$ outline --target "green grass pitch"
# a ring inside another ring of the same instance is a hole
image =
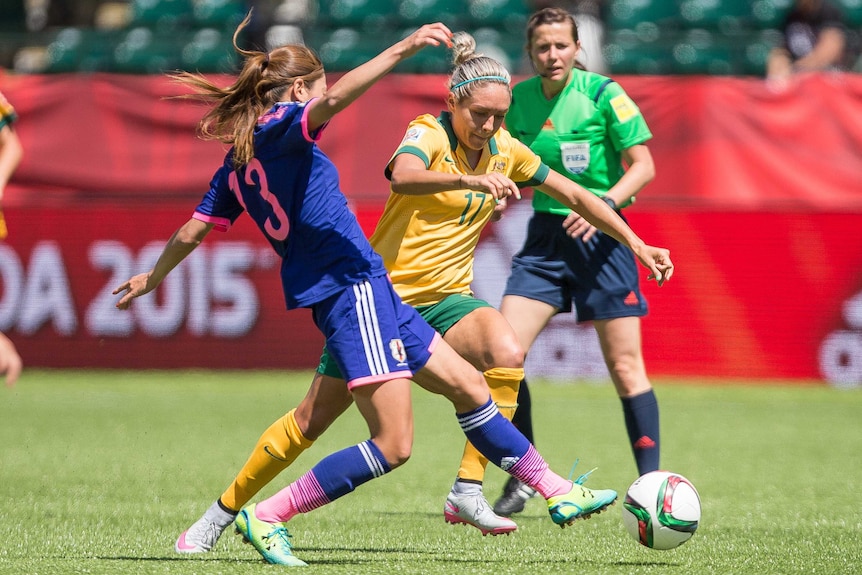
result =
[[[325,507],[288,523],[297,555],[311,564],[303,573],[350,574],[613,574],[849,574],[862,572],[862,390],[840,391],[817,385],[742,385],[738,382],[659,381],[655,381],[662,417],[663,467],[686,475],[700,491],[703,509],[702,524],[692,540],[674,551],[654,551],[637,546],[622,526],[620,501],[602,514],[563,530],[551,524],[542,501],[534,498],[517,518],[519,530],[511,536],[484,537],[475,529],[444,524],[441,508],[457,467],[464,441],[447,401],[415,388],[415,447],[412,459],[402,468]],[[0,574],[138,574],[271,574],[285,569],[265,564],[229,530],[211,554],[190,557],[173,554],[174,539],[223,491],[264,428],[303,397],[311,373],[247,372],[135,372],[27,370],[15,389],[0,389]],[[624,491],[636,474],[624,430],[620,406],[609,383],[562,386],[538,382],[533,388],[537,445],[554,469],[564,474],[579,457],[577,474],[597,466],[587,485]],[[367,439],[366,426],[353,408],[257,498],[270,495],[332,451]],[[506,475],[492,468],[485,483],[490,500],[496,499]]]

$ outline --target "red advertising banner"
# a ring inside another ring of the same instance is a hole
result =
[[[18,208],[9,210],[10,239],[0,246],[0,330],[11,334],[29,366],[146,368],[151,367],[314,368],[323,343],[306,310],[286,312],[281,293],[276,256],[245,216],[227,233],[212,232],[202,246],[153,293],[135,301],[132,311],[116,311],[113,289],[133,274],[148,269],[175,228],[189,217],[193,204],[187,208],[148,206],[100,206],[95,209]],[[842,385],[858,385],[862,371],[862,219],[859,214],[783,214],[633,211],[629,221],[642,237],[670,248],[679,271],[663,288],[643,282],[651,313],[643,321],[644,352],[652,375],[758,378],[821,378]],[[576,325],[572,316],[559,316],[536,344],[528,361],[528,372],[554,378],[607,377],[592,328]],[[492,226],[478,249],[475,286],[477,295],[497,304],[507,275],[511,256],[520,246],[530,209],[525,201]],[[377,214],[365,213],[363,219],[373,220]]]
[[[186,207],[141,205],[8,209],[9,241],[0,244],[0,330],[12,336],[27,366],[66,367],[159,368],[190,367],[244,368],[314,368],[322,350],[322,340],[307,310],[286,312],[279,275],[280,260],[249,218],[241,218],[229,233],[212,232],[204,243],[152,293],[135,301],[131,309],[123,312],[114,307],[118,297],[111,292],[132,275],[150,269],[174,230],[189,218],[196,204]]]
[[[314,368],[323,343],[307,311],[285,311],[274,253],[246,217],[227,234],[214,233],[155,293],[136,301],[133,312],[116,311],[111,290],[133,274],[148,269],[170,234],[189,217],[223,155],[223,146],[193,137],[202,107],[170,97],[179,91],[163,77],[98,75],[0,76],[0,89],[17,108],[25,158],[2,198],[10,235],[0,246],[0,330],[11,334],[29,367],[145,367]],[[645,283],[651,313],[643,322],[644,350],[651,375],[819,379],[848,387],[862,384],[862,75],[804,76],[792,92],[775,93],[758,79],[723,78],[627,77],[617,79],[642,108],[655,137],[650,143],[659,174],[627,213],[634,228],[649,242],[671,248],[678,275],[662,289]],[[331,124],[320,144],[340,168],[342,185],[366,231],[372,231],[389,190],[382,170],[412,117],[443,109],[444,77],[397,75],[385,78]],[[557,317],[528,357],[528,373],[562,379],[607,376],[592,328],[576,325],[574,316]],[[505,281],[511,256],[520,245],[530,209],[524,201],[490,229],[477,252],[476,294],[496,304]]]

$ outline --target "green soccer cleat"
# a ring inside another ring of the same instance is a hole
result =
[[[614,503],[617,498],[617,492],[613,490],[591,490],[576,481],[568,493],[552,497],[547,500],[549,510],[552,520],[562,528],[572,524],[576,520],[580,518],[587,518],[594,514],[598,514],[610,505]]]
[[[275,524],[262,521],[256,518],[254,512],[256,503],[246,507],[239,512],[235,522],[236,532],[242,536],[246,542],[252,544],[268,563],[297,567],[308,566],[305,562],[293,555],[291,543],[289,541],[290,535],[285,527],[280,523]]]

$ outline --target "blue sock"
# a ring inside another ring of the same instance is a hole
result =
[[[489,399],[487,403],[480,407],[463,414],[456,414],[460,425],[468,439],[478,451],[484,455],[490,462],[506,471],[527,453],[531,445],[529,441],[506,419],[501,415],[493,401]]]
[[[639,475],[659,469],[660,444],[659,439],[659,412],[656,398],[652,389],[644,393],[631,397],[621,399],[626,427],[638,470]]]
[[[391,470],[382,453],[371,440],[367,441],[331,454],[315,465],[311,471],[330,502],[352,491],[360,485],[384,474]]]

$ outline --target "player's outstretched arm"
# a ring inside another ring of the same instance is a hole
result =
[[[545,182],[536,188],[561,202],[579,214],[592,225],[630,248],[642,264],[650,270],[649,279],[655,279],[660,286],[673,275],[673,265],[670,259],[669,250],[650,246],[644,243],[616,212],[600,199],[584,188],[555,171],[551,170]]]
[[[347,107],[400,62],[429,46],[451,45],[452,32],[442,23],[426,24],[410,35],[388,48],[372,59],[347,73],[328,89],[324,95],[311,103],[308,115],[308,130],[314,131],[328,121],[336,114]]]
[[[113,291],[114,295],[125,292],[115,306],[120,309],[128,309],[134,298],[141,296],[155,289],[168,274],[173,269],[187,257],[203,240],[214,225],[192,218],[178,229],[167,243],[155,265],[151,270],[134,276],[122,284]]]

